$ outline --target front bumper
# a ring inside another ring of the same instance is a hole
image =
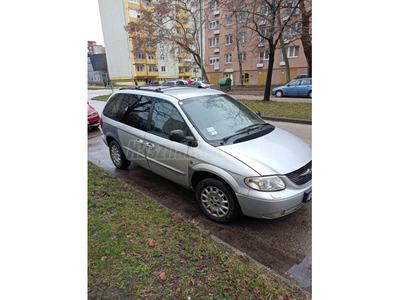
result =
[[[263,192],[252,190],[251,189],[247,195],[236,193],[236,196],[241,207],[243,214],[250,217],[266,219],[273,219],[285,216],[296,211],[306,204],[306,200],[311,201],[311,187],[312,189],[311,181],[300,189],[291,189],[275,192]]]

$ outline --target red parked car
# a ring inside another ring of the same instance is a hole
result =
[[[88,103],[87,102],[88,108],[88,129],[93,128],[98,128],[98,127],[100,124],[100,117],[97,111]]]

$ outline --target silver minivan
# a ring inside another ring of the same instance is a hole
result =
[[[237,218],[241,214],[256,218],[273,219],[292,213],[310,201],[312,196],[312,163],[311,148],[303,141],[297,137],[266,122],[238,101],[221,91],[191,87],[161,87],[153,87],[120,89],[109,98],[102,113],[102,122],[103,140],[109,148],[111,159],[118,169],[127,169],[132,162],[170,180],[195,191],[196,199],[202,212],[214,222],[227,223]]]

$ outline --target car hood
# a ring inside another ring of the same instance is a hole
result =
[[[275,130],[264,136],[240,143],[217,147],[222,151],[232,156],[241,161],[253,169],[261,175],[286,174],[298,169],[310,162],[312,158],[312,152],[310,147],[304,141],[290,133],[276,127]]]
[[[286,87],[286,85],[282,86],[280,86],[273,89],[272,91],[274,91],[278,89],[280,89]]]

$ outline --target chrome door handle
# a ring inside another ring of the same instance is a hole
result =
[[[144,144],[144,141],[138,138],[137,137],[136,142],[140,144]]]
[[[146,147],[152,150],[156,149],[155,148],[155,145],[150,143],[146,143]]]

